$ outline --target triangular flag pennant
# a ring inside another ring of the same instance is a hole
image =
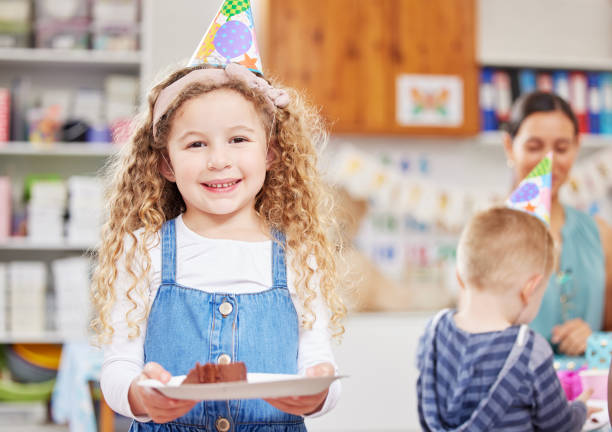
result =
[[[191,67],[205,63],[210,65],[225,66],[230,63],[239,63],[254,72],[262,74],[262,65],[257,44],[251,7],[249,0],[225,0],[220,9],[194,53],[187,66]]]
[[[532,214],[538,217],[548,225],[550,224],[551,199],[552,167],[552,161],[553,153],[549,152],[527,176],[511,194],[506,203],[508,207],[527,212]]]

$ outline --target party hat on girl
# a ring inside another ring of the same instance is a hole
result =
[[[527,176],[511,194],[506,203],[508,207],[527,212],[532,214],[538,217],[548,225],[550,224],[551,199],[552,167],[552,161],[553,153],[549,152]]]
[[[204,63],[217,66],[225,66],[230,63],[237,63],[243,65],[254,72],[262,74],[262,65],[256,40],[252,10],[249,0],[225,0],[194,53],[187,66],[196,66]]]

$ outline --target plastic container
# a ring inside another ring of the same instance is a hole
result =
[[[136,51],[139,47],[139,31],[137,27],[107,26],[95,29],[93,35],[92,47],[96,50],[115,51]]]
[[[0,48],[25,48],[29,46],[30,37],[29,33],[6,33],[0,31]]]
[[[0,0],[0,48],[16,48],[27,47],[30,41],[31,27],[31,3],[27,0]]]
[[[36,22],[35,31],[35,47],[40,48],[67,49],[87,49],[89,44],[89,24],[87,20],[79,19],[65,22],[55,21]]]
[[[12,347],[15,352],[21,357],[27,361],[37,366],[45,368],[57,370],[59,367],[61,357],[62,347],[60,344],[14,344]]]
[[[0,379],[0,401],[12,401],[16,402],[21,401],[35,401],[48,400],[53,390],[55,379],[39,383],[23,384],[4,379]]]
[[[35,4],[36,18],[37,21],[44,20],[63,20],[63,21],[80,18],[85,18],[89,16],[90,0],[36,0]]]
[[[36,383],[45,382],[54,379],[57,375],[57,369],[52,369],[44,368],[31,363],[21,357],[11,348],[7,348],[6,351],[7,365],[13,380],[19,383]]]
[[[593,393],[590,399],[594,399],[606,401],[608,396],[607,394],[608,390],[608,370],[594,370],[586,370],[579,372],[580,377],[583,390],[592,389]]]

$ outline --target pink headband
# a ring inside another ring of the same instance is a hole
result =
[[[273,111],[275,107],[283,108],[289,104],[289,96],[284,90],[272,87],[266,80],[257,76],[244,66],[230,62],[224,69],[211,68],[207,69],[197,69],[189,73],[165,88],[161,91],[155,103],[153,111],[153,120],[154,136],[156,133],[156,125],[158,121],[166,112],[168,108],[181,91],[191,84],[197,82],[203,82],[217,84],[224,84],[233,79],[246,83],[251,88],[260,89],[266,96]]]

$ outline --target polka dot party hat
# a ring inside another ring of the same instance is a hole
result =
[[[190,60],[187,66],[195,66],[205,64],[224,66],[230,63],[241,64],[254,72],[262,74],[262,65],[256,40],[252,10],[249,0],[225,0],[216,16],[201,41]]]
[[[552,161],[553,153],[549,152],[527,176],[512,193],[506,202],[508,207],[530,213],[538,217],[548,225],[550,224],[552,169]]]

